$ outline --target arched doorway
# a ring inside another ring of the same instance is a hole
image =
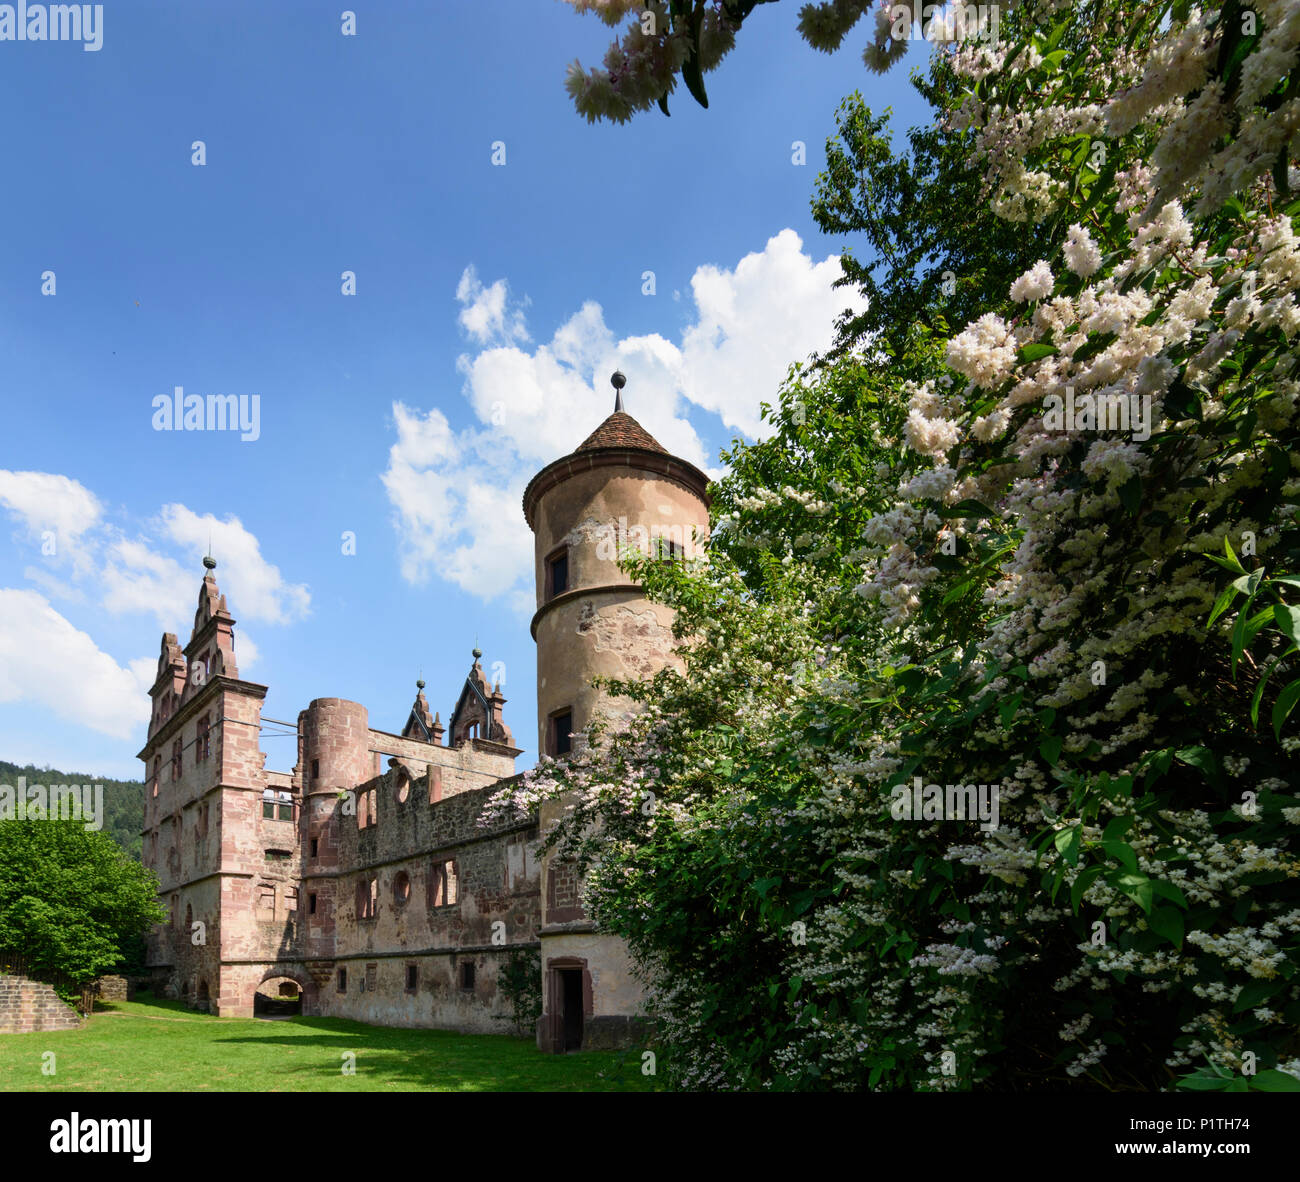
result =
[[[272,971],[257,985],[253,1000],[253,1017],[284,1020],[312,1013],[314,1009],[314,986],[308,978],[281,971]]]

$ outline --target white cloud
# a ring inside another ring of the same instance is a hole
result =
[[[103,606],[113,615],[135,613],[152,614],[164,630],[174,630],[192,613],[199,583],[193,565],[187,570],[174,558],[159,553],[144,541],[118,538],[105,545],[105,565],[99,581],[103,589]]]
[[[627,409],[667,450],[711,472],[705,446],[688,416],[692,410],[712,413],[720,426],[760,437],[759,402],[774,399],[790,365],[832,345],[834,322],[846,307],[863,308],[860,296],[831,286],[842,273],[837,255],[815,263],[794,231],[786,228],[730,270],[706,264],[690,280],[696,316],[676,344],[659,334],[616,338],[599,304],[588,300],[549,339],[528,351],[523,306],[512,305],[505,279],[484,287],[472,266],[463,273],[455,295],[462,305],[459,322],[479,351],[458,358],[466,396],[480,424],[457,432],[438,408],[423,412],[399,402],[392,407],[397,436],[383,477],[399,534],[403,577],[416,584],[435,574],[486,600],[509,592],[512,606],[532,609],[532,536],[521,516],[520,495],[532,473],[577,446],[613,409],[608,377],[616,367],[628,374]]]
[[[210,539],[213,554],[219,557],[218,582],[238,590],[230,609],[239,618],[281,624],[307,615],[311,595],[305,585],[285,583],[278,568],[264,560],[258,540],[235,516],[223,521],[211,514],[199,515],[180,503],[163,506],[153,530],[184,553],[184,561],[158,550],[154,541],[120,536],[104,544],[103,605],[111,614],[151,613],[164,630],[174,630],[192,616],[200,587],[200,558],[207,553]]]
[[[92,562],[83,536],[100,523],[103,511],[99,501],[90,490],[72,478],[54,473],[0,470],[0,504],[23,525],[29,540],[41,547],[42,556],[50,567],[69,568],[77,575],[83,575],[91,569]]]
[[[145,523],[143,536],[129,537],[106,519],[99,498],[76,480],[57,473],[0,471],[0,504],[24,526],[30,543],[41,548],[42,564],[26,566],[23,576],[54,598],[84,603],[87,587],[102,595],[102,606],[112,614],[151,613],[165,630],[173,630],[193,615],[200,581],[200,559],[210,547],[220,560],[221,576],[235,589],[239,617],[278,625],[306,616],[311,602],[307,585],[286,582],[277,567],[264,559],[258,538],[233,515],[224,521],[212,514],[199,514],[180,503],[164,504],[155,520]],[[53,553],[49,551],[45,530],[54,532]]]
[[[81,589],[40,568],[28,565],[23,569],[23,577],[40,588],[51,598],[79,604],[86,602],[86,595]]]
[[[398,403],[392,407],[399,441],[391,447],[388,470],[382,475],[402,538],[401,571],[408,582],[423,583],[433,573],[488,600],[508,590],[518,581],[521,570],[531,569],[532,539],[521,512],[521,498],[526,479],[486,434],[471,432],[453,433],[444,415],[435,408],[423,414]]]
[[[529,340],[522,307],[508,308],[508,284],[502,278],[485,288],[479,279],[475,268],[471,265],[463,272],[456,291],[456,299],[463,305],[457,321],[470,337],[479,344],[523,342]]]
[[[29,701],[46,707],[64,719],[117,738],[127,739],[147,723],[150,708],[147,694],[154,677],[156,661],[143,657],[124,667],[98,648],[91,636],[73,626],[37,591],[0,588],[0,702]]]
[[[831,347],[834,322],[846,307],[864,311],[866,302],[850,289],[833,289],[832,285],[843,274],[838,255],[815,264],[803,251],[801,238],[790,228],[770,239],[763,251],[746,255],[731,272],[707,265],[696,271],[690,282],[699,318],[683,335],[681,376],[683,396],[694,404],[719,415],[725,425],[756,439],[764,430],[757,411],[760,400],[772,401],[790,363]]]
[[[15,516],[21,520],[32,534],[39,536],[44,530],[52,530],[59,536],[75,540],[100,520],[102,509],[98,499],[80,483],[66,476],[41,472],[0,470],[0,502]]]
[[[178,502],[162,507],[161,520],[165,535],[188,554],[186,571],[196,569],[201,556],[208,552],[209,537],[213,555],[219,559],[218,583],[226,579],[230,586],[237,589],[237,603],[230,604],[238,618],[280,624],[307,616],[311,596],[306,585],[285,582],[278,568],[263,557],[258,539],[234,515],[223,521],[211,514],[199,515]],[[197,600],[197,581],[187,573],[187,599]]]

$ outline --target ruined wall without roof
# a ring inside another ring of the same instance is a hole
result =
[[[535,821],[480,828],[476,821],[496,785],[466,791],[431,804],[426,783],[392,771],[362,786],[362,792],[374,792],[377,819],[361,828],[354,818],[340,817],[333,976],[320,995],[321,1013],[378,1023],[501,1032],[509,1027],[510,1006],[498,986],[497,973],[513,949],[536,949],[540,917],[540,882]],[[365,917],[373,880],[374,916]],[[408,966],[415,966],[415,988],[408,988]],[[455,882],[455,901],[446,899],[450,880]],[[339,968],[347,970],[345,986],[339,990]],[[472,982],[464,973],[472,965]]]

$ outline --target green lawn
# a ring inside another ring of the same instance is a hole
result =
[[[653,1089],[654,1079],[642,1075],[640,1051],[544,1055],[529,1040],[503,1035],[464,1035],[441,1031],[390,1029],[332,1018],[298,1018],[276,1021],[218,1018],[188,1010],[179,1002],[149,1000],[106,1004],[78,1031],[0,1035],[0,1091],[105,1091],[644,1091]],[[43,1054],[55,1052],[55,1075],[42,1075]],[[346,1052],[355,1054],[355,1075],[342,1072]]]

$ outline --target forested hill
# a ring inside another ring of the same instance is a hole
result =
[[[141,832],[143,818],[144,786],[142,781],[122,781],[82,772],[66,772],[47,767],[23,766],[0,760],[0,783],[17,787],[18,778],[22,778],[28,786],[39,783],[47,786],[53,784],[104,785],[104,829],[128,855],[138,860],[141,854]]]

